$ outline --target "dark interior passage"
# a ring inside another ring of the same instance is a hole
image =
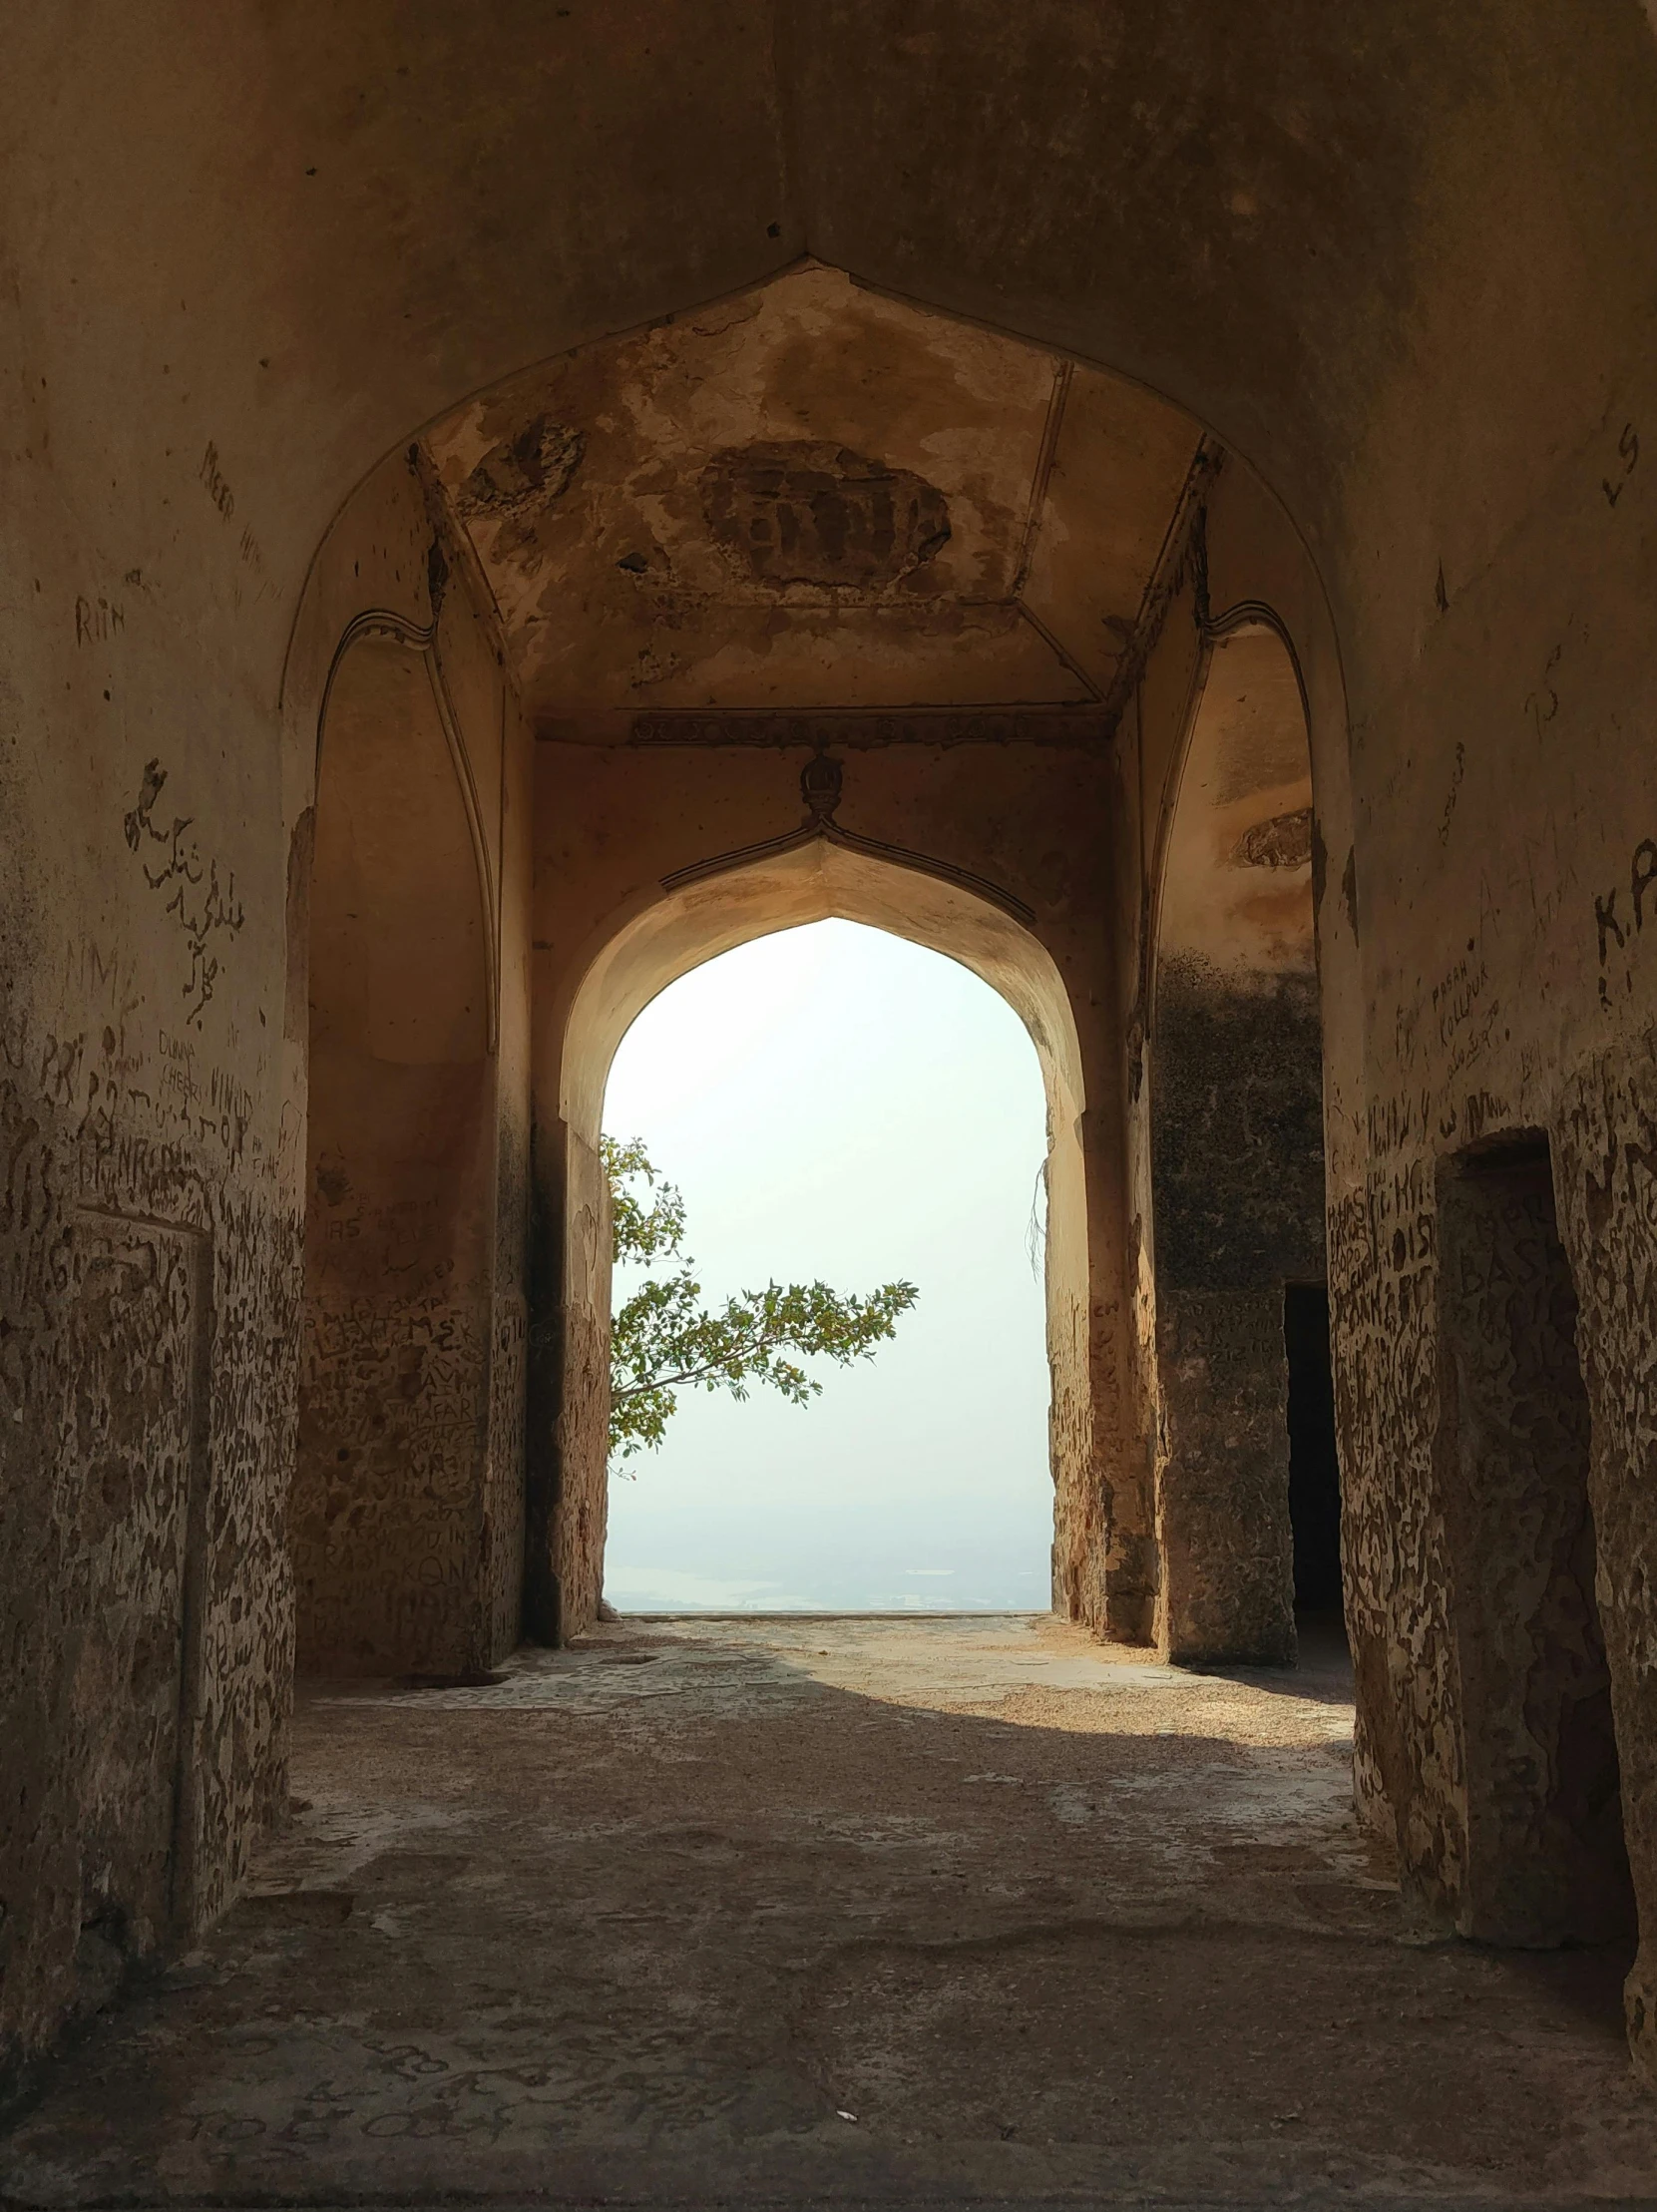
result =
[[[1512,1141],[1448,1160],[1440,1174],[1440,1405],[1438,1477],[1449,1547],[1467,1776],[1466,1871],[1455,1914],[1462,1933],[1497,1943],[1536,1945],[1604,1940],[1631,1926],[1632,1910],[1607,1662],[1596,1597],[1595,1534],[1589,1495],[1590,1414],[1577,1351],[1578,1302],[1558,1230],[1548,1143],[1540,1132],[1523,1132]]]
[[[1340,1547],[1340,1495],[1330,1337],[1330,1307],[1326,1285],[1294,1283],[1284,1286],[1284,1335],[1288,1374],[1287,1412],[1290,1506],[1293,1547],[1294,1601],[1297,1613],[1339,1614],[1343,1603]]]

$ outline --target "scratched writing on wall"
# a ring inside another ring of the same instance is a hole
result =
[[[137,805],[125,815],[125,834],[130,849],[139,856],[151,890],[170,890],[165,911],[176,919],[190,949],[191,971],[184,989],[188,1024],[200,1029],[220,971],[219,959],[209,948],[219,935],[234,936],[244,926],[244,910],[235,895],[233,871],[226,871],[221,882],[218,861],[205,858],[193,833],[194,817],[175,817],[166,829],[159,825],[154,811],[168,777],[157,758],[146,763]]]
[[[1643,931],[1648,908],[1657,922],[1657,900],[1649,897],[1657,875],[1657,840],[1646,836],[1633,847],[1626,883],[1613,883],[1606,892],[1593,895],[1599,966],[1598,995],[1602,1008],[1610,1006],[1612,977],[1620,962],[1624,991],[1632,992],[1634,985],[1632,956]]]

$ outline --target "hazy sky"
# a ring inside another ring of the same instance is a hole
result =
[[[1032,1213],[1044,1144],[1043,1094],[1035,1050],[1016,1014],[975,975],[944,957],[861,925],[833,920],[761,939],[694,970],[647,1008],[621,1045],[609,1082],[604,1126],[616,1137],[638,1137],[687,1200],[689,1250],[708,1293],[819,1276],[843,1292],[906,1276],[920,1286],[919,1304],[869,1364],[816,1363],[825,1391],[803,1411],[760,1389],[747,1401],[686,1391],[662,1449],[624,1462],[634,1480],[612,1473],[606,1594],[622,1609],[1046,1608],[1051,1535],[1042,1290],[1032,1252]]]

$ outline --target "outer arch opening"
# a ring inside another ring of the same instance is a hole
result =
[[[692,969],[756,937],[832,917],[882,929],[955,959],[995,989],[1019,1015],[1036,1046],[1047,1104],[1046,1341],[1051,1385],[1049,1456],[1054,1485],[1056,1543],[1083,1509],[1090,1450],[1086,1364],[1088,1289],[1085,1173],[1080,1128],[1084,1100],[1080,1046],[1068,995],[1052,955],[1011,915],[958,883],[818,839],[791,851],[756,860],[668,893],[622,923],[594,960],[576,994],[566,1025],[560,1075],[561,1115],[566,1143],[561,1386],[558,1419],[559,1487],[547,1535],[559,1634],[577,1633],[596,1611],[602,1579],[606,1506],[610,1273],[608,1198],[599,1151],[605,1089],[612,1061],[626,1031],[651,1000]]]

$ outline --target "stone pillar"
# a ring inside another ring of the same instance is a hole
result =
[[[1622,1818],[1640,1919],[1641,1943],[1625,1988],[1630,2041],[1636,2063],[1657,2087],[1657,1396],[1652,1383],[1657,1341],[1657,1033],[1649,1031],[1596,1058],[1568,1087],[1556,1126],[1555,1179],[1561,1226],[1580,1303],[1577,1340],[1591,1417],[1589,1491],[1598,1545],[1597,1595],[1608,1660],[1619,1758]]]
[[[1288,1664],[1295,1656],[1283,1298],[1286,1281],[1323,1279],[1324,1261],[1320,1036],[1315,980],[1308,976],[1225,978],[1191,956],[1162,962],[1153,1039],[1152,1139],[1160,1421],[1158,1493],[1163,1556],[1163,1637],[1171,1659]]]
[[[489,1665],[508,1606],[490,1591],[506,1563],[489,1555],[492,1517],[488,1468],[507,1413],[494,1389],[497,1089],[486,934],[491,925],[454,761],[423,655],[400,642],[373,640],[349,648],[331,693],[321,753],[310,904],[310,1031],[304,1307],[298,1450],[290,1513],[299,1670],[324,1673],[456,1672]]]

